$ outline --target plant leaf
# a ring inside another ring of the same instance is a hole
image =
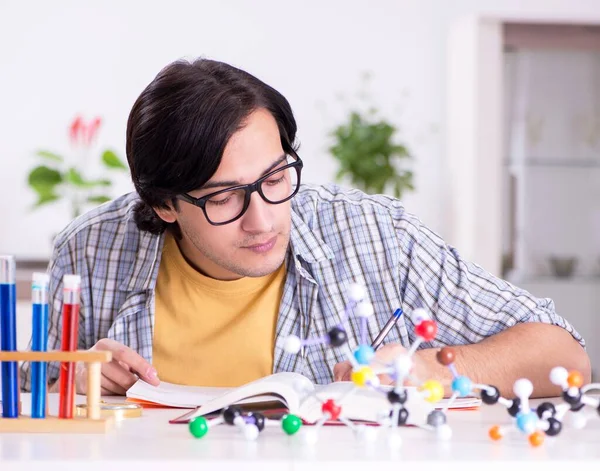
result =
[[[86,187],[88,186],[78,170],[72,167],[70,168],[69,168],[65,176],[66,180],[75,186],[82,187]]]
[[[53,161],[59,162],[63,162],[64,158],[61,156],[55,153],[49,151],[41,150],[37,152],[38,157],[39,156]]]
[[[100,195],[96,196],[91,196],[87,198],[87,202],[92,203],[96,203],[101,204],[106,202],[111,201],[111,198],[107,196],[103,195]]]
[[[48,193],[46,194],[40,194],[37,201],[34,206],[34,207],[38,207],[52,202],[57,200],[60,199],[60,196],[54,193]]]
[[[61,197],[56,192],[56,187],[63,182],[63,176],[56,170],[43,166],[38,166],[31,171],[28,177],[28,182],[31,188],[37,193],[38,199],[33,208],[35,208],[57,200]]]
[[[34,168],[30,173],[28,177],[28,182],[30,186],[34,187],[53,187],[63,182],[63,177],[61,173],[56,170],[43,165]]]
[[[106,150],[102,156],[102,161],[106,167],[114,169],[127,170],[128,168],[114,152],[110,150]]]

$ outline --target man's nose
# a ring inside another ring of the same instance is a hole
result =
[[[246,232],[261,233],[265,233],[272,230],[273,223],[272,218],[271,205],[262,199],[258,192],[254,192],[251,196],[251,199],[247,210],[242,219],[242,227]]]

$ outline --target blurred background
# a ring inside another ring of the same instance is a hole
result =
[[[600,322],[595,312],[600,301],[600,0],[487,0],[253,1],[66,1],[0,0],[0,213],[0,253],[16,255],[19,269],[19,346],[24,349],[29,336],[29,282],[32,270],[45,269],[50,254],[52,237],[76,215],[132,189],[125,164],[125,123],[134,100],[162,67],[175,60],[201,56],[228,62],[253,74],[279,90],[290,102],[298,122],[299,153],[305,162],[304,181],[314,183],[337,182],[373,193],[399,195],[406,207],[472,261],[539,296],[553,298],[558,309],[586,338],[596,378],[600,367]]]

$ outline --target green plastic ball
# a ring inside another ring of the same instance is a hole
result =
[[[282,423],[282,427],[285,433],[289,435],[293,435],[300,429],[302,424],[301,419],[297,416],[292,414],[288,414],[283,418]]]
[[[189,425],[189,429],[192,435],[196,438],[202,438],[208,431],[208,424],[207,420],[203,417],[197,417],[190,421]]]

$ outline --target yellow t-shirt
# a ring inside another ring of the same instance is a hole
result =
[[[232,281],[220,281],[204,276],[187,263],[172,235],[167,233],[163,250],[155,292],[155,320],[153,344],[153,365],[156,369],[160,380],[185,385],[234,387],[272,373],[276,326],[280,301],[282,297],[286,274],[284,263],[275,273],[257,278],[246,277]]]

